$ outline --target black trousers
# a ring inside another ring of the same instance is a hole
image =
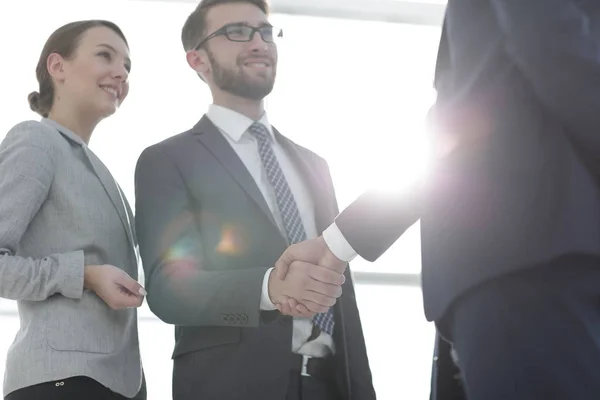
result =
[[[468,400],[600,400],[600,259],[582,256],[565,258],[554,263],[521,271],[491,281],[469,292],[455,304],[450,325],[450,333],[458,356]]]
[[[430,400],[466,400],[466,396],[460,375],[460,371],[453,361],[451,354],[451,344],[444,340],[441,335],[436,334],[435,342],[434,359],[432,369],[432,374]]]
[[[342,400],[336,389],[332,378],[323,380],[312,377],[305,377],[296,372],[292,372],[290,378],[287,395],[285,400]]]
[[[47,382],[17,390],[5,397],[5,400],[128,400],[130,399],[114,392],[89,377],[79,376],[57,381]],[[146,394],[145,381],[144,379],[140,393],[134,398],[137,400],[146,400]]]

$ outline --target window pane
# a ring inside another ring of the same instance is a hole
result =
[[[440,32],[438,27],[285,15],[274,15],[274,22],[284,28],[284,39],[280,47],[278,82],[272,95],[268,100],[269,115],[274,124],[288,136],[325,157],[329,161],[341,209],[348,204],[365,189],[374,185],[386,191],[405,184],[425,170],[427,161],[425,147],[423,119],[434,99],[432,80]],[[416,223],[377,263],[371,264],[359,259],[351,265],[354,270],[413,273],[421,272],[419,227]]]

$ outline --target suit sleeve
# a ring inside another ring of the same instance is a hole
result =
[[[30,121],[18,125],[9,132],[0,146],[0,210],[0,297],[17,300],[42,301],[55,294],[61,294],[66,297],[77,299],[81,297],[83,292],[83,276],[84,262],[83,251],[76,251],[60,254],[49,255],[40,259],[19,256],[20,243],[31,223],[47,198],[54,177],[56,152],[49,137],[54,132],[47,132],[39,122]]]
[[[412,225],[421,217],[421,202],[422,188],[416,185],[405,190],[387,193],[371,190],[365,192],[339,214],[335,221],[337,227],[349,245],[363,258],[372,262],[378,258]]]
[[[588,156],[595,167],[600,166],[600,95],[600,36],[598,23],[591,14],[587,15],[581,8],[582,3],[571,0],[490,0],[503,36],[504,45],[507,53],[530,84],[543,105],[562,122],[571,138]]]
[[[201,238],[196,222],[195,214],[202,212],[201,205],[195,204],[188,194],[187,187],[174,162],[159,146],[153,146],[143,152],[137,163],[135,177],[136,205],[136,228],[146,280],[147,299],[150,309],[164,322],[184,326],[223,326],[256,327],[262,322],[260,308],[263,279],[268,268],[253,268],[224,271],[215,270],[206,265]]]
[[[350,378],[350,388],[353,398],[364,400],[372,400],[376,399],[375,391],[373,385],[372,374],[369,363],[362,325],[358,308],[351,270],[351,265],[344,272],[346,280],[343,286],[342,301],[343,307],[337,310],[343,313],[345,327],[346,341],[340,345],[346,346],[346,351],[348,358],[348,374]],[[338,208],[333,181],[330,172],[327,162],[323,160],[324,168],[323,166],[324,175],[329,185],[336,213]]]

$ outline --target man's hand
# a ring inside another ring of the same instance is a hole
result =
[[[288,271],[291,264],[295,261],[300,261],[328,268],[342,275],[345,270],[347,263],[337,258],[330,250],[322,237],[317,238],[308,240],[294,244],[288,247],[279,259],[275,264],[275,270],[279,279],[284,279]]]
[[[341,286],[345,281],[344,275],[324,267],[300,261],[293,261],[289,267],[286,275],[284,279],[280,279],[276,271],[272,271],[269,277],[269,294],[271,301],[275,304],[287,304],[290,298],[296,299],[306,305],[305,315],[299,315],[292,312],[288,313],[289,315],[310,317],[316,313],[326,312],[329,308],[335,304],[342,292]]]
[[[290,269],[298,262],[310,263],[315,267],[320,266],[338,274],[345,282],[344,273],[347,263],[339,259],[330,251],[322,237],[308,240],[290,246],[282,255],[276,263],[274,272],[279,280],[285,279]],[[322,309],[319,304],[314,302],[287,295],[280,298],[279,301],[273,301],[279,311],[283,314],[298,317],[312,317],[315,313],[328,311],[314,311]]]

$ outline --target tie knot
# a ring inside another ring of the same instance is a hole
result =
[[[267,129],[262,123],[256,122],[252,124],[248,130],[248,132],[258,140],[258,141],[265,142],[269,141],[270,137],[269,133]]]

